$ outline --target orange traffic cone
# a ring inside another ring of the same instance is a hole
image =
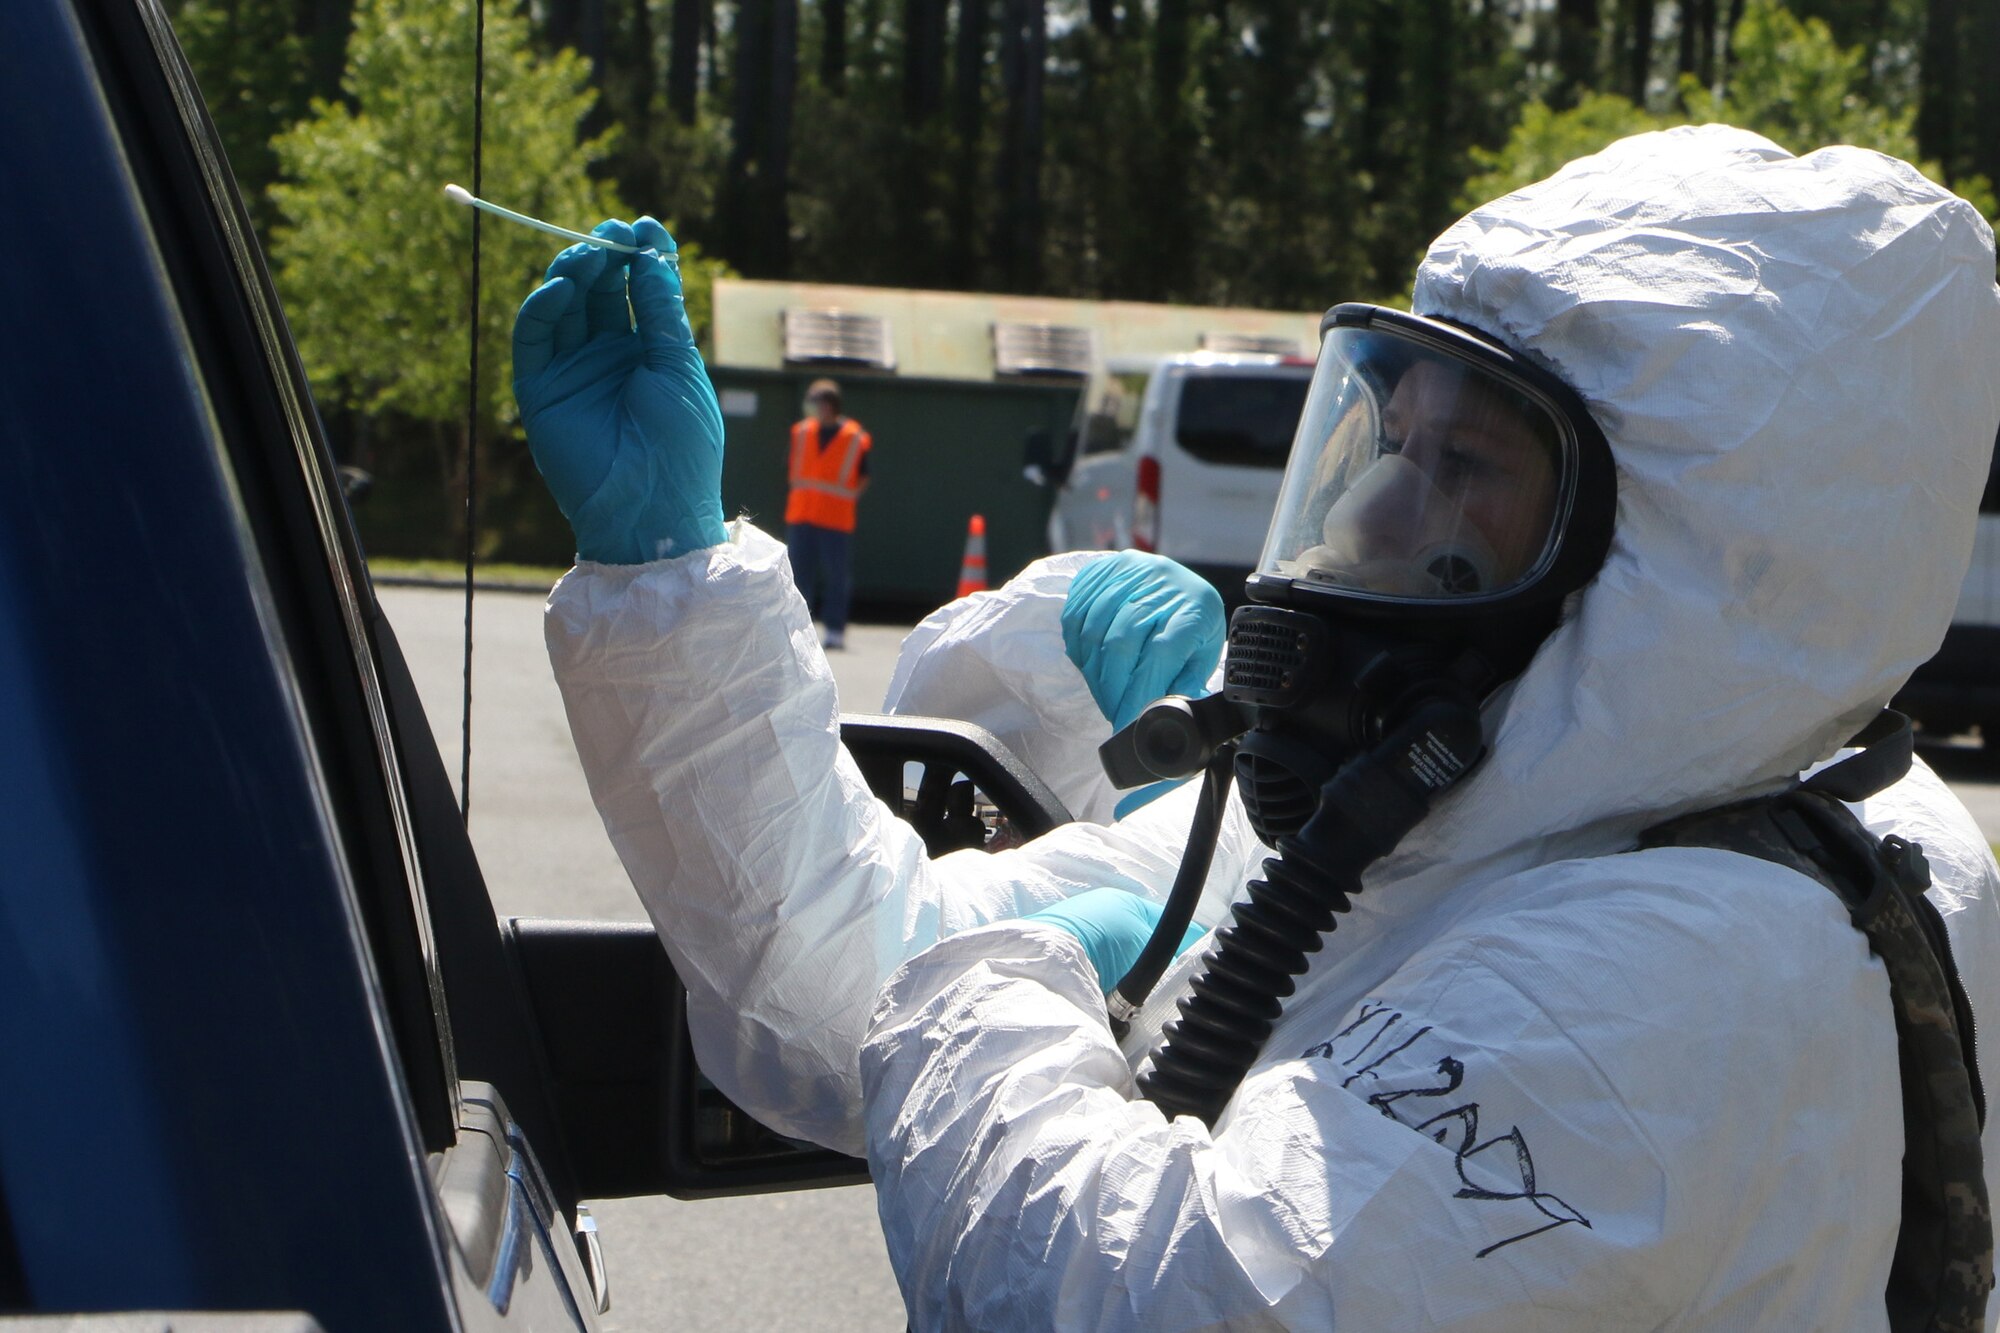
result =
[[[967,539],[956,596],[961,598],[987,588],[987,573],[985,523],[983,515],[975,514],[969,519]]]

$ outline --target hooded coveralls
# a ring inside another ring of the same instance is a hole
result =
[[[722,547],[640,567],[580,566],[552,594],[547,635],[582,759],[607,827],[685,982],[702,1067],[732,1098],[777,1130],[869,1156],[892,1263],[919,1328],[1879,1329],[1899,1210],[1901,1111],[1887,981],[1831,893],[1792,871],[1719,850],[1627,850],[1649,824],[1769,790],[1834,752],[1937,646],[1950,620],[2000,408],[2000,313],[1990,232],[1972,209],[1891,158],[1844,148],[1795,159],[1759,137],[1712,127],[1633,138],[1471,214],[1437,240],[1418,275],[1416,310],[1476,325],[1564,376],[1597,415],[1618,461],[1620,507],[1610,556],[1520,679],[1487,703],[1490,757],[1369,877],[1214,1131],[1132,1099],[1133,1074],[1200,958],[1197,947],[1168,972],[1121,1050],[1081,945],[1060,929],[1010,919],[1083,889],[1112,886],[1162,898],[1187,831],[1193,792],[1184,788],[1115,825],[1073,824],[1014,851],[927,859],[916,835],[873,799],[837,740],[835,688],[776,544],[746,524]],[[995,683],[988,719],[1019,738],[1066,718],[1072,743],[1029,756],[1087,805],[1077,754],[1105,730],[1051,641],[1070,558],[1036,568],[1001,595],[959,604],[915,635],[894,691],[906,707],[952,692],[937,671],[976,656]],[[1866,822],[1924,843],[1988,1054],[2000,1007],[2000,928],[1992,857],[1960,805],[1923,769],[1861,810]],[[1260,850],[1232,804],[1198,920],[1216,923]]]

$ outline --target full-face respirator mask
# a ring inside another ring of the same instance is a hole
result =
[[[1362,871],[1393,849],[1484,755],[1481,702],[1521,671],[1556,624],[1564,598],[1594,577],[1608,549],[1616,501],[1610,450],[1580,398],[1557,378],[1471,329],[1378,307],[1346,303],[1324,317],[1321,352],[1262,559],[1231,622],[1222,694],[1156,702],[1101,748],[1106,771],[1121,788],[1206,772],[1188,847],[1158,932],[1109,998],[1114,1024],[1128,1022],[1171,960],[1205,880],[1230,782],[1238,783],[1255,833],[1277,851],[1215,939],[1139,1087],[1166,1111],[1214,1121],[1263,1046],[1296,979],[1361,884]]]

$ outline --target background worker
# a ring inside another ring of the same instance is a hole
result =
[[[872,438],[858,422],[842,414],[841,390],[834,380],[822,378],[811,383],[805,397],[806,416],[792,426],[788,463],[787,543],[794,580],[813,614],[824,626],[823,646],[829,650],[842,650],[851,597],[851,552],[858,498],[867,489]]]

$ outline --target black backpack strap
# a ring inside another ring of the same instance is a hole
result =
[[[1882,791],[1907,775],[1914,761],[1914,730],[1909,717],[1890,709],[1884,709],[1847,744],[1861,752],[1819,771],[1801,784],[1804,790],[1823,792],[1845,802],[1858,802]]]
[[[1738,852],[1785,866],[1819,882],[1838,896],[1888,972],[1898,1042],[1905,1130],[1902,1224],[1886,1293],[1891,1329],[1978,1333],[1994,1283],[1993,1233],[1979,1138],[1986,1110],[1974,1052],[1972,1015],[1955,969],[1941,916],[1923,893],[1931,879],[1920,847],[1893,835],[1877,841],[1843,802],[1874,794],[1908,771],[1912,755],[1907,720],[1890,714],[1856,737],[1864,751],[1785,792],[1669,821],[1642,834],[1641,847],[1702,847]]]

